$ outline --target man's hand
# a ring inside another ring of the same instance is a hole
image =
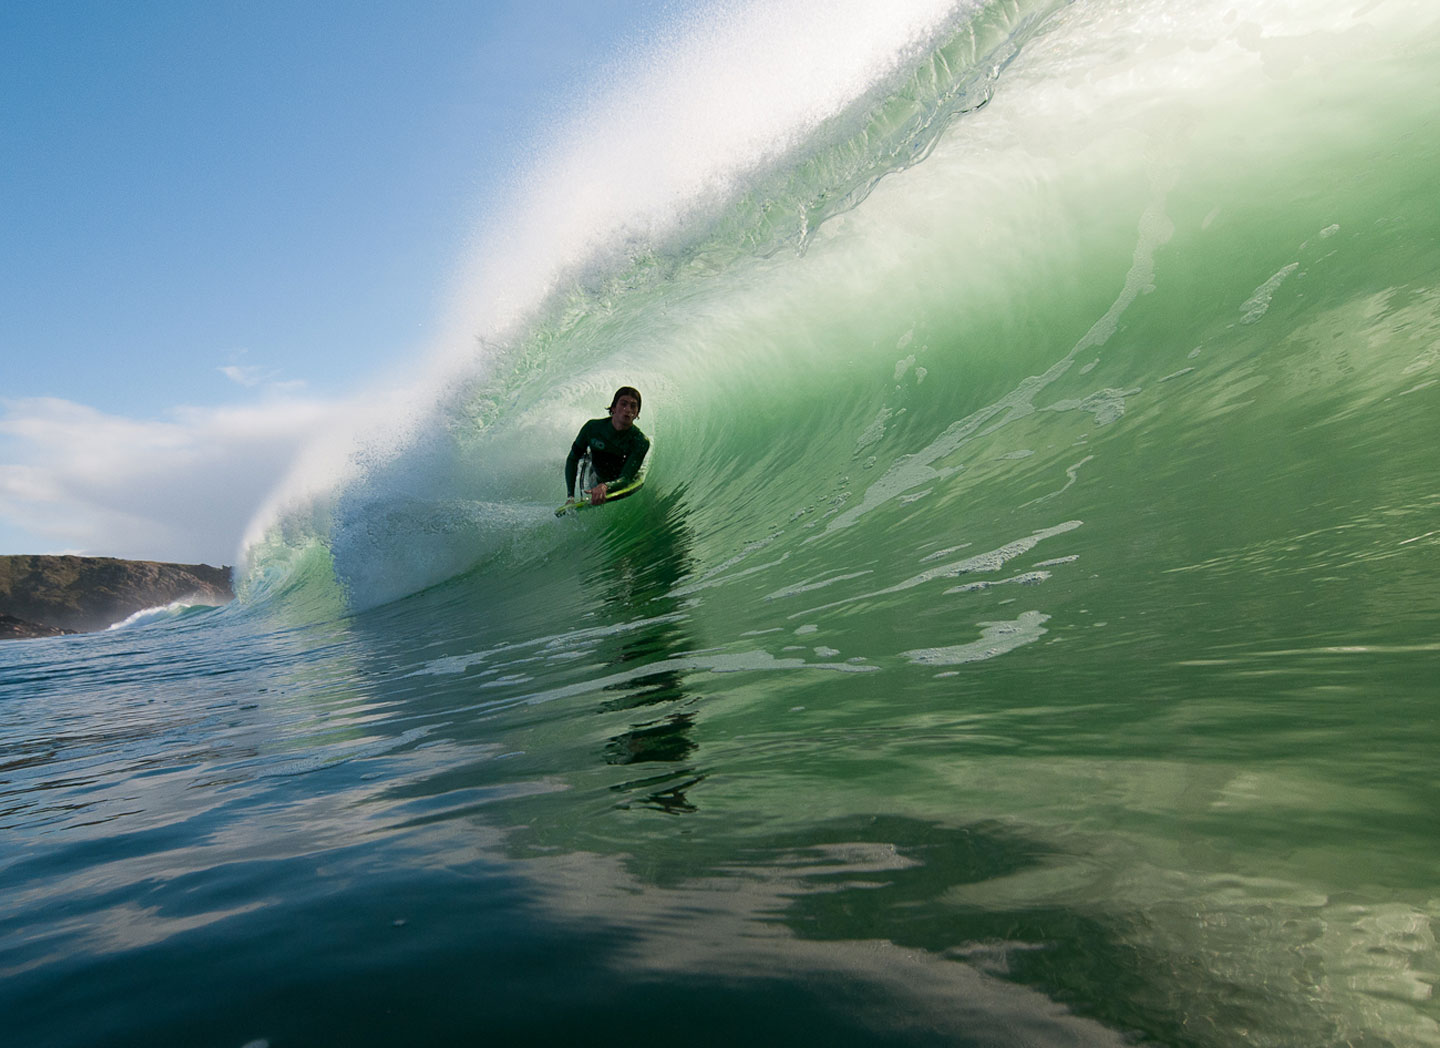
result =
[[[591,505],[597,505],[601,503],[605,500],[607,491],[607,483],[601,483],[592,488],[588,493]]]

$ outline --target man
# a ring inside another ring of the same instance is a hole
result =
[[[574,502],[577,474],[582,458],[588,456],[597,484],[584,492],[591,504],[596,505],[604,501],[610,487],[622,487],[632,482],[638,473],[650,446],[649,441],[634,423],[641,409],[641,395],[634,387],[624,386],[615,392],[609,409],[609,417],[593,419],[583,426],[572,445],[565,467],[567,502]]]

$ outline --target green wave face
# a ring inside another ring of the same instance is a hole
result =
[[[915,885],[893,871],[864,891],[808,894],[785,919],[795,937],[863,938],[867,905],[902,946],[978,958],[1116,1028],[1175,1044],[1434,1043],[1434,838],[1413,821],[1434,808],[1436,638],[1440,615],[1440,252],[1438,16],[1413,4],[1205,3],[996,4],[955,14],[841,110],[682,207],[675,223],[617,236],[557,275],[522,324],[484,338],[481,364],[447,387],[411,438],[272,531],[251,572],[262,580],[304,549],[307,576],[275,600],[309,616],[354,611],[360,633],[434,629],[436,689],[481,672],[503,747],[657,769],[603,786],[586,770],[566,780],[588,804],[705,815],[717,870],[725,849],[810,848],[833,827],[834,842],[993,848],[945,885]],[[603,511],[555,520],[567,443],[622,382],[640,387],[655,451],[643,493]],[[679,838],[559,815],[559,800],[518,798],[508,810],[526,848],[644,856],[656,870],[685,865]],[[655,715],[604,742],[586,735],[592,714],[623,718],[626,701]]]
[[[1194,587],[1220,575],[1199,565],[1244,562],[1253,546],[1313,534],[1363,560],[1385,526],[1401,532],[1433,435],[1435,221],[1427,202],[1435,153],[1422,129],[1435,109],[1424,35],[1397,49],[1395,12],[1277,6],[1255,23],[1200,4],[1183,18],[1147,5],[1018,8],[1007,3],[958,19],[934,45],[720,201],[700,200],[687,222],[565,273],[522,330],[487,346],[483,377],[466,380],[437,405],[425,435],[340,493],[325,526],[340,575],[362,606],[409,593],[496,556],[526,560],[587,542],[549,527],[537,507],[557,502],[559,462],[578,423],[601,413],[613,386],[633,380],[647,393],[641,424],[658,440],[649,498],[684,521],[694,571],[708,572],[754,542],[788,555],[772,590],[861,569],[871,573],[826,595],[886,588],[923,574],[927,555],[948,547],[997,548],[1074,518],[1084,524],[1055,545],[1085,548],[1088,562],[1050,575],[1108,579],[1128,596],[1137,585]],[[930,603],[932,586],[908,586],[878,606]]]

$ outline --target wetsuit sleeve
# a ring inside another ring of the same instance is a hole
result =
[[[627,458],[623,469],[619,477],[613,482],[616,487],[624,486],[633,482],[643,463],[650,446],[648,439],[642,437],[636,444]]]
[[[567,498],[574,498],[579,462],[584,453],[585,447],[585,427],[583,427],[573,443],[565,464],[565,477]]]

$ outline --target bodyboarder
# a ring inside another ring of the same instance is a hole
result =
[[[635,481],[651,443],[634,423],[641,410],[641,395],[634,387],[622,386],[613,395],[608,418],[591,419],[582,427],[573,443],[565,465],[565,477],[567,492],[567,506],[574,502],[577,477],[582,460],[588,457],[596,484],[583,492],[592,506],[605,502],[608,489],[623,487]]]

